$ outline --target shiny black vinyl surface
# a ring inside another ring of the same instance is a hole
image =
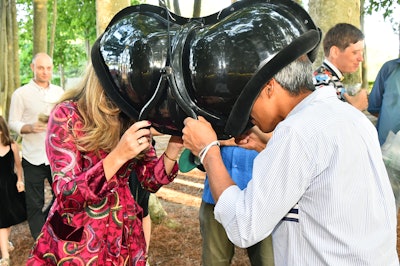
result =
[[[187,116],[196,117],[200,115],[210,121],[220,138],[226,138],[241,132],[250,126],[247,116],[262,84],[249,82],[269,61],[301,36],[310,31],[318,31],[307,12],[293,1],[273,1],[250,0],[238,2],[210,16],[191,19],[178,16],[161,7],[146,5],[128,7],[116,15],[94,47],[99,50],[99,54],[104,64],[105,73],[101,73],[99,66],[93,65],[101,81],[112,79],[113,86],[104,86],[108,96],[117,103],[121,102],[121,108],[126,114],[135,119],[146,119],[152,121],[154,127],[163,134],[181,135],[184,120]],[[298,49],[302,53],[308,53],[312,61],[318,41],[313,40],[312,49]],[[243,109],[244,115],[238,116],[238,121],[229,116],[236,107]],[[259,88],[245,89],[250,84]],[[267,74],[265,82],[272,77]],[[242,103],[236,103],[239,98]]]

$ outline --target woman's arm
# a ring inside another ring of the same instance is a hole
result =
[[[168,175],[172,172],[174,167],[176,164],[179,155],[182,150],[183,146],[183,142],[181,137],[177,136],[171,136],[169,140],[168,145],[163,155],[164,159],[164,162],[165,170]]]
[[[14,160],[14,165],[15,171],[17,175],[18,180],[16,185],[17,187],[18,192],[21,192],[25,190],[24,186],[23,177],[23,171],[19,150],[17,143],[16,144],[15,142],[11,144],[12,152],[13,150]]]
[[[86,206],[87,202],[92,203],[100,202],[115,187],[116,182],[109,183],[106,178],[102,159],[106,156],[105,152],[100,152],[99,156],[92,152],[83,153],[78,148],[76,142],[77,137],[83,134],[81,130],[82,123],[76,109],[72,104],[64,103],[57,106],[53,111],[48,124],[48,129],[46,139],[46,151],[50,164],[53,180],[52,188],[57,199],[63,209],[69,212],[75,212],[80,211]]]

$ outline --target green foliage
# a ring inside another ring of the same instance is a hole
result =
[[[33,47],[33,38],[32,34],[33,30],[33,5],[32,1],[17,0],[17,20],[19,31],[19,44],[20,74],[21,84],[27,84],[32,77],[32,73],[30,69],[30,64],[32,59]]]
[[[365,0],[365,11],[367,14],[371,14],[375,12],[380,12],[382,13],[385,20],[389,20],[391,22],[393,30],[395,33],[400,34],[399,29],[399,24],[400,22],[398,17],[396,17],[395,10],[399,11],[400,5],[400,0],[378,0],[380,1],[372,0]]]
[[[394,9],[397,2],[397,5],[400,5],[400,0],[382,0],[378,1],[372,0],[366,0],[366,11],[368,14],[372,14],[373,12],[377,12],[381,11],[385,12],[383,14],[384,18],[388,18],[389,17],[393,14],[393,9]]]
[[[57,14],[54,52],[53,57],[55,69],[54,74],[53,83],[59,84],[60,77],[58,71],[59,69],[63,69],[66,77],[75,77],[80,75],[89,58],[88,52],[96,39],[96,13],[95,0],[57,0]],[[19,53],[20,59],[20,67],[21,83],[25,85],[32,77],[32,73],[29,66],[33,55],[33,4],[32,0],[17,0],[17,11],[19,31],[19,43],[20,49]],[[48,19],[49,25],[52,21],[54,0],[48,0]],[[144,2],[144,0],[131,0],[132,5],[136,5]],[[50,24],[47,32],[50,34]],[[48,40],[51,40],[49,35]]]
[[[57,18],[54,55],[54,65],[64,69],[66,77],[69,77],[78,75],[88,60],[89,55],[87,53],[88,49],[87,45],[90,47],[96,39],[96,17],[95,0],[57,0]],[[50,0],[48,7],[50,16],[52,11],[52,2],[55,0]]]

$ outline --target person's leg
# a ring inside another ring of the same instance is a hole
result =
[[[225,266],[230,265],[232,259],[234,254],[234,246],[229,240],[223,227],[219,222],[215,220],[214,215],[214,205],[206,203],[202,201],[199,212],[200,230],[202,238],[202,265],[207,266]]]
[[[9,245],[8,241],[9,232],[8,228],[0,228],[0,244],[1,254],[1,258],[9,258],[9,250],[8,252]]]
[[[258,243],[246,249],[252,266],[273,266],[274,264],[273,248],[272,243],[272,237],[271,235],[266,238]]]
[[[142,207],[143,211],[142,225],[145,239],[146,243],[146,252],[148,255],[150,242],[151,234],[151,218],[149,212],[149,202],[150,192],[144,189],[143,189],[138,180],[136,174],[132,172],[129,179],[129,187],[132,195],[136,202]],[[146,265],[150,265],[148,260]]]
[[[24,172],[26,205],[27,211],[27,218],[31,234],[35,240],[39,235],[46,218],[42,210],[44,205],[44,181],[47,171],[43,171],[43,168],[31,164],[23,158],[22,163]]]
[[[11,228],[13,227],[8,227],[7,230],[8,248],[9,253],[10,252],[14,250],[14,246],[12,242],[8,239],[10,239],[11,232]]]
[[[42,165],[41,167],[43,171],[44,175],[47,180],[49,184],[52,197],[50,202],[44,207],[47,207],[43,210],[43,214],[45,219],[45,221],[47,217],[51,207],[52,206],[55,199],[55,197],[54,193],[52,189],[52,183],[53,183],[51,171],[50,165]],[[44,191],[43,193],[45,193]]]
[[[149,249],[151,234],[151,221],[149,213],[148,215],[143,218],[142,222],[144,234],[146,242],[146,250],[148,254]]]

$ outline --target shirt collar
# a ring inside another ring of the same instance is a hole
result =
[[[31,79],[30,84],[39,90],[46,90],[50,88],[50,82],[49,85],[46,87],[42,87],[37,84],[33,79]]]
[[[335,74],[339,79],[341,82],[344,78],[344,77],[341,71],[331,63],[328,59],[324,59],[323,63],[330,68],[333,72],[333,74]]]
[[[314,91],[295,106],[288,115],[289,116],[298,112],[302,110],[308,106],[313,102],[328,98],[333,98],[337,99],[337,95],[335,90],[334,87],[330,86],[326,86],[326,88],[313,90]]]

